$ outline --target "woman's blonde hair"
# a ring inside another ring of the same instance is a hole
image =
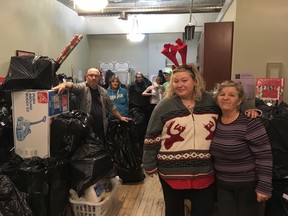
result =
[[[182,65],[178,67],[173,70],[171,78],[169,83],[168,88],[166,92],[166,97],[169,98],[173,97],[175,94],[173,87],[173,79],[175,74],[179,72],[184,72],[188,71],[195,82],[194,90],[193,93],[193,97],[196,101],[200,101],[202,99],[203,93],[205,90],[205,86],[206,88],[205,82],[202,77],[200,73],[195,66],[196,65],[190,64],[188,65]]]

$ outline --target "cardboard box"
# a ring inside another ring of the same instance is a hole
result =
[[[13,124],[14,142],[15,152],[23,158],[27,158],[35,156],[38,156],[42,158],[50,156],[50,125],[54,117],[62,113],[69,111],[69,98],[68,91],[64,91],[63,95],[58,95],[56,90],[26,90],[24,91],[16,91],[12,92],[13,118]]]

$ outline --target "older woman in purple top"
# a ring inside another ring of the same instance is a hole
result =
[[[219,215],[224,216],[253,216],[258,215],[259,203],[266,201],[270,198],[272,190],[272,153],[268,137],[265,129],[260,119],[252,119],[248,118],[240,111],[239,107],[245,98],[243,88],[240,83],[232,81],[225,81],[219,85],[215,96],[222,113],[218,118],[217,125],[210,148],[210,152],[214,160],[214,166],[217,179],[217,187],[218,207]]]

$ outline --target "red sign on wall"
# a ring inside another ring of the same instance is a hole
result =
[[[275,101],[279,101],[279,102],[283,100],[284,83],[284,79],[280,78],[257,78],[256,81],[256,98],[258,98],[262,100],[267,104],[269,103],[272,105],[273,105],[277,102]]]

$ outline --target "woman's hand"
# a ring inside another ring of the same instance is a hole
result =
[[[257,192],[256,191],[257,200],[259,203],[267,201],[269,198],[267,195]]]
[[[245,111],[245,115],[250,118],[256,118],[262,115],[262,111],[258,109],[249,109]]]

